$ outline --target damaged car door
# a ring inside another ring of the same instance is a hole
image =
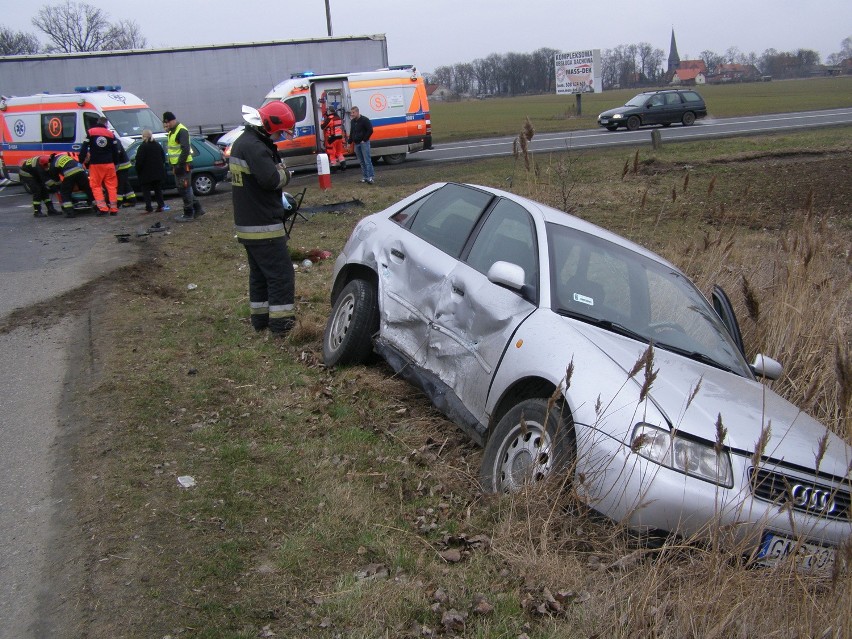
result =
[[[518,204],[499,197],[489,210],[475,237],[441,287],[434,289],[434,315],[429,336],[426,366],[454,391],[466,408],[481,422],[491,380],[512,336],[520,324],[535,310],[538,297],[538,258],[534,224],[528,212]],[[523,285],[518,289],[503,285],[488,278],[493,268],[499,261],[523,268]]]

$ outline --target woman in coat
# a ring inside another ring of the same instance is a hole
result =
[[[153,190],[157,205],[156,213],[170,209],[164,202],[162,192],[162,184],[166,177],[165,166],[165,153],[160,143],[153,139],[151,130],[145,129],[142,134],[143,141],[137,150],[135,161],[136,170],[139,180],[145,204],[145,209],[147,213],[153,212],[151,196],[151,191]]]

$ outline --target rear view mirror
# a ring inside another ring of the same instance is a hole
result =
[[[757,375],[766,379],[775,380],[779,379],[783,372],[783,366],[777,361],[769,357],[762,354],[757,354],[751,366],[753,372]]]

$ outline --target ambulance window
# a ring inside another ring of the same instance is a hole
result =
[[[84,126],[86,131],[96,126],[100,115],[97,113],[86,112],[83,116],[84,118]]]
[[[296,122],[300,122],[305,119],[307,112],[307,100],[305,96],[297,96],[299,97],[290,98],[284,102],[293,110]]]
[[[76,113],[46,113],[41,115],[42,142],[49,142],[58,143],[65,142],[74,142],[76,139]]]

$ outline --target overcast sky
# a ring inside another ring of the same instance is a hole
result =
[[[679,0],[610,0],[606,2],[573,2],[569,0],[419,0],[329,0],[333,36],[385,34],[390,64],[414,64],[422,71],[434,71],[438,66],[469,62],[493,53],[528,53],[543,47],[564,51],[613,48],[619,45],[646,42],[668,54],[672,28],[675,32],[680,59],[694,58],[707,49],[723,55],[730,46],[760,55],[769,47],[782,51],[816,50],[822,58],[840,50],[842,39],[852,36],[852,0],[717,0],[702,3]],[[88,4],[104,9],[112,21],[135,20],[152,48],[244,42],[327,37],[326,0],[128,0],[87,0]],[[43,42],[47,41],[30,23],[40,7],[57,2],[45,1],[0,0],[0,26],[32,33]]]

